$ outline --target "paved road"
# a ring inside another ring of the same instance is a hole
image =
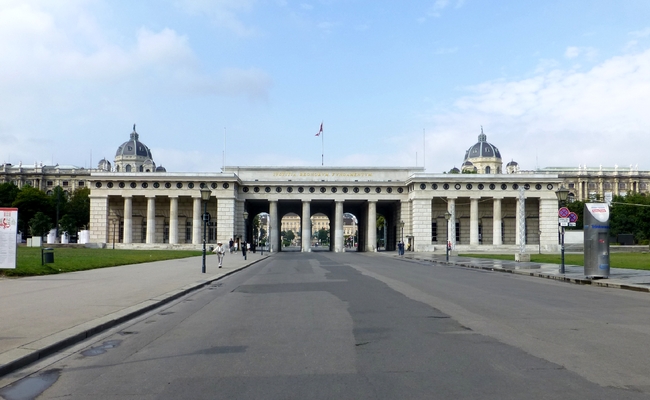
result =
[[[375,398],[600,399],[646,399],[650,386],[645,343],[650,336],[648,294],[608,288],[569,284],[527,275],[496,273],[489,270],[361,254],[280,254],[194,292],[79,345],[62,355],[29,367],[34,374],[0,391],[1,396],[13,400],[29,397],[9,397],[26,388],[45,390],[41,398],[208,398]]]

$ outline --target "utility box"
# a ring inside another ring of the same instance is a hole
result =
[[[593,278],[608,278],[610,273],[609,253],[609,206],[605,203],[586,203],[584,209],[584,273],[586,277]]]

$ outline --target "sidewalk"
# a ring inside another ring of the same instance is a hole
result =
[[[90,270],[55,275],[0,279],[0,358],[0,377],[88,337],[153,309],[268,257],[268,253],[261,254],[248,252],[246,261],[240,253],[226,254],[223,268],[217,268],[217,256],[212,254],[206,256],[206,274],[202,273],[202,257],[196,257]]]
[[[603,287],[624,289],[643,292],[650,292],[650,270],[639,270],[615,268],[610,268],[609,278],[603,279],[589,279],[585,277],[583,266],[565,264],[565,274],[560,274],[558,264],[549,264],[530,262],[522,262],[455,256],[450,256],[447,263],[445,254],[435,255],[431,253],[406,252],[403,258],[407,259],[432,262],[481,269],[538,277],[573,283]],[[400,258],[396,252],[385,252],[384,255]]]

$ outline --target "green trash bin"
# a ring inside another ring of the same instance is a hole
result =
[[[42,248],[42,265],[43,265],[47,263],[54,263],[54,255],[53,248]]]

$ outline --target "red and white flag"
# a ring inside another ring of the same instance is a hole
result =
[[[323,123],[321,123],[320,126],[320,128],[318,132],[315,136],[320,136],[321,133],[323,133]]]

